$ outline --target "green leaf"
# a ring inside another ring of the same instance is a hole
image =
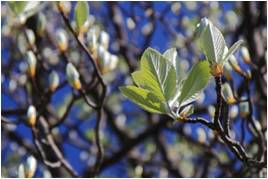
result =
[[[180,81],[184,78],[186,74],[184,70],[181,66],[178,56],[176,49],[177,48],[171,48],[167,50],[163,53],[163,56],[171,62],[175,69],[176,73],[177,80],[177,84],[179,84]]]
[[[80,29],[84,24],[87,20],[89,15],[89,9],[88,2],[86,1],[78,1],[75,8],[75,17],[77,28]]]
[[[144,109],[144,110],[155,113],[166,113],[165,106],[154,94],[147,90],[133,86],[126,86],[124,87],[119,87],[120,91],[122,92],[124,96],[128,98],[135,103]]]
[[[156,97],[162,101],[166,101],[164,96],[160,89],[159,90],[159,85],[157,81],[156,80],[152,80],[155,78],[152,73],[151,73],[147,71],[140,71],[142,70],[134,72],[133,71],[132,76],[133,80],[137,86],[138,86],[147,90],[151,91]]]
[[[162,96],[161,100],[165,100],[166,102],[173,97],[176,89],[176,72],[174,66],[163,56],[158,52],[155,50],[151,48],[147,48],[143,54],[141,60],[141,71],[146,71],[147,74],[148,72],[148,76],[151,76],[151,80],[155,81],[156,86],[155,84],[154,88],[157,95],[158,96]]]
[[[210,70],[209,65],[207,61],[201,61],[193,67],[190,73],[183,83],[183,85],[180,96],[179,97],[179,103],[180,105],[188,103],[196,98],[199,92],[204,89],[209,81],[211,75],[210,74]]]
[[[228,60],[231,56],[232,55],[234,54],[237,49],[238,51],[238,48],[242,45],[243,41],[244,40],[240,40],[238,41],[232,45],[230,49],[228,51],[224,58],[224,62]]]
[[[202,50],[210,64],[219,63],[223,60],[225,52],[226,44],[223,36],[219,29],[217,28],[209,21],[207,26],[205,27],[200,36],[200,45]]]
[[[8,5],[12,11],[15,15],[19,15],[19,14],[23,13],[24,9],[26,5],[26,1],[11,1],[6,3],[8,3]]]

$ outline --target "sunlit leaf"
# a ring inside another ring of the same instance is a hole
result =
[[[12,1],[8,2],[8,5],[12,11],[15,15],[18,15],[24,11],[25,7],[27,2],[25,1]]]
[[[144,109],[144,110],[155,113],[166,113],[165,106],[154,94],[147,90],[133,86],[127,86],[125,87],[121,87],[119,88],[123,95],[128,98],[135,103]]]
[[[209,21],[207,25],[204,28],[203,26],[202,32],[200,36],[199,43],[201,47],[201,48],[210,64],[219,63],[223,60],[225,52],[226,44],[223,36],[219,29],[217,28]]]
[[[237,49],[238,51],[238,48],[242,45],[243,41],[244,40],[240,40],[238,41],[232,45],[230,49],[228,51],[223,60],[223,61],[227,61],[231,56],[232,55],[234,54]]]
[[[80,29],[84,24],[87,20],[89,15],[89,9],[88,2],[84,1],[78,1],[75,8],[75,17],[77,28]]]
[[[179,104],[182,104],[192,100],[196,98],[199,92],[204,89],[209,81],[210,77],[209,65],[207,61],[201,61],[193,67],[190,73],[183,83],[183,85],[180,96],[179,97]]]
[[[183,68],[181,66],[178,55],[176,49],[177,48],[171,48],[167,50],[163,53],[163,56],[167,59],[172,63],[174,67],[176,72],[177,84],[185,77],[185,72]]]
[[[174,95],[176,88],[176,74],[174,66],[164,57],[158,52],[155,50],[151,48],[147,48],[143,54],[141,60],[141,70],[143,71],[147,71],[151,74],[152,80],[154,80],[157,84],[156,88],[158,88],[158,94],[162,93],[165,100],[168,101]]]

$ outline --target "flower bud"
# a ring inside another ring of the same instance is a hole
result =
[[[247,79],[250,79],[248,80],[252,79],[252,75],[250,70],[247,70],[246,73]]]
[[[194,110],[194,109],[193,105],[188,105],[190,106],[186,106],[180,113],[179,116],[183,118],[187,118],[189,116],[193,114]]]
[[[119,61],[117,56],[116,55],[112,55],[111,53],[110,58],[110,60],[108,65],[109,71],[111,71],[115,69],[118,63],[118,61]]]
[[[228,104],[232,104],[236,102],[236,99],[234,98],[232,90],[229,84],[228,83],[224,83],[222,87],[222,95],[224,99]]]
[[[42,13],[41,12],[38,16],[37,29],[37,33],[39,36],[43,36],[45,30],[46,22],[46,18],[44,14]]]
[[[36,159],[32,156],[31,156],[29,157],[28,157],[26,162],[25,169],[25,177],[28,178],[32,178],[34,175],[36,171],[37,167],[37,163]]]
[[[30,48],[34,46],[35,40],[35,36],[34,32],[30,29],[28,29],[26,30],[27,40],[28,44],[29,42]]]
[[[232,105],[230,109],[230,117],[232,118],[236,118],[238,114],[238,109],[237,105]]]
[[[36,124],[36,120],[37,114],[36,108],[32,105],[30,105],[27,112],[27,120],[30,125],[33,126]]]
[[[62,29],[58,30],[56,33],[57,43],[60,51],[63,52],[67,50],[68,46],[68,38],[66,32]]]
[[[251,62],[251,60],[249,52],[247,48],[243,46],[242,48],[241,46],[241,52],[242,58],[245,63],[250,64]]]
[[[51,92],[54,92],[58,86],[59,84],[59,80],[60,82],[58,74],[54,71],[52,71],[49,76],[49,88]]]
[[[98,61],[97,62],[99,66],[99,67],[103,74],[106,71],[105,68],[107,64],[108,60],[109,62],[110,55],[108,51],[106,50],[105,49],[103,46],[98,46],[97,49],[97,54],[98,58],[97,56]]]
[[[98,38],[97,34],[96,29],[92,28],[94,29],[89,30],[88,34],[87,35],[87,39],[89,47],[88,47],[91,52],[94,53],[95,53],[95,52],[97,48],[97,36]]]
[[[232,68],[230,64],[228,63],[227,62],[224,66],[223,73],[224,77],[229,81],[232,80],[231,71],[232,73]]]
[[[197,132],[198,140],[198,142],[203,143],[207,142],[206,141],[207,135],[204,129],[200,127],[199,127],[196,132]]]
[[[240,113],[241,117],[246,118],[248,116],[249,112],[249,106],[248,102],[241,102],[239,105],[240,109]]]
[[[214,118],[216,108],[215,110],[215,107],[213,105],[209,105],[208,108],[208,112],[211,117]]]
[[[20,164],[18,168],[18,178],[25,178],[25,172],[24,165],[22,164]]]
[[[66,71],[67,79],[70,85],[74,88],[78,90],[81,89],[81,83],[79,79],[79,75],[80,76],[78,72],[74,66],[72,65],[74,64],[68,63],[66,69]]]
[[[66,17],[67,16],[68,16],[71,10],[71,2],[69,1],[60,1],[58,4],[58,6],[61,12],[62,11]]]
[[[104,31],[101,31],[99,39],[100,44],[107,50],[109,46],[109,40],[110,38],[108,33]]]
[[[18,21],[20,25],[24,25],[26,22],[27,18],[25,14],[23,13],[18,16]]]
[[[236,71],[238,73],[243,73],[234,55],[232,55],[229,60],[230,60],[230,63],[234,71]]]
[[[34,77],[36,73],[36,68],[37,60],[35,55],[32,51],[28,51],[27,54],[26,58],[28,67],[28,72],[31,77]]]

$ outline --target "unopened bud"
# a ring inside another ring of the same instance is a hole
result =
[[[18,178],[25,178],[26,176],[25,177],[25,172],[24,165],[22,164],[20,164],[18,168]]]
[[[230,117],[232,118],[236,118],[238,114],[239,111],[237,105],[233,105],[232,107],[231,105],[230,112]]]
[[[34,77],[36,73],[36,68],[37,60],[35,55],[32,51],[28,51],[26,57],[28,68],[28,72],[31,77]]]
[[[224,83],[222,87],[222,95],[224,99],[228,104],[232,104],[236,102],[236,99],[234,98],[232,90],[229,84],[228,83]]]
[[[241,52],[242,58],[245,63],[250,64],[251,62],[250,54],[249,53],[248,48],[247,48],[243,46],[242,48],[241,46]]]
[[[214,118],[216,108],[215,110],[215,107],[213,105],[209,105],[208,108],[208,112],[211,117]]]
[[[62,29],[61,29],[56,32],[57,42],[58,46],[60,51],[63,52],[67,50],[68,46],[68,38],[66,32]]]
[[[49,87],[50,91],[54,92],[58,86],[59,84],[59,80],[60,82],[58,74],[54,71],[52,71],[49,76]]]
[[[96,51],[97,47],[97,34],[96,29],[92,29],[88,32],[87,37],[87,39],[89,47],[89,50],[93,53]]]
[[[101,45],[107,50],[109,46],[109,40],[110,38],[108,33],[104,31],[101,31],[99,39]]]
[[[42,13],[41,12],[38,16],[37,29],[37,33],[39,36],[43,36],[45,30],[46,22],[46,18],[44,14]]]
[[[232,68],[230,64],[229,63],[225,63],[224,66],[223,74],[225,78],[229,81],[232,79],[231,72],[232,72]]]
[[[60,2],[59,2],[58,6],[61,12],[62,11],[66,17],[67,16],[68,16],[71,10],[71,2],[69,1],[62,1]]]
[[[240,113],[241,117],[246,118],[248,116],[249,112],[249,106],[248,102],[241,102],[239,105],[240,109]]]
[[[200,126],[197,130],[198,141],[201,143],[205,143],[206,141],[207,136],[205,130],[202,128]]]
[[[24,25],[26,22],[27,18],[25,14],[23,13],[18,16],[18,21],[20,25]]]
[[[250,79],[248,80],[252,79],[252,75],[250,70],[247,70],[246,73],[247,79]]]
[[[74,66],[70,63],[68,63],[66,69],[66,71],[67,79],[70,85],[74,88],[78,90],[81,89],[81,83],[79,77],[80,76],[78,72]]]
[[[35,36],[34,32],[30,29],[28,29],[26,30],[27,40],[28,44],[29,42],[30,48],[34,46],[35,40]]]
[[[30,125],[33,126],[36,124],[37,113],[36,108],[32,105],[30,105],[27,112],[27,120]]]
[[[28,157],[26,162],[25,169],[25,177],[28,178],[32,178],[34,175],[36,171],[37,167],[37,161],[33,156],[29,156],[31,157]]]
[[[232,55],[230,58],[230,63],[234,71],[236,71],[238,73],[243,73],[235,57],[235,56]]]

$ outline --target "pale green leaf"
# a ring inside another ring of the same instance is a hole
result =
[[[84,25],[88,18],[89,14],[89,9],[88,2],[86,1],[78,1],[75,8],[75,17],[77,28],[79,29]]]
[[[231,46],[231,48],[230,48],[225,56],[223,61],[225,62],[226,61],[234,54],[237,49],[238,51],[238,48],[242,45],[243,41],[244,40],[240,40],[238,41]]]
[[[190,73],[183,83],[183,85],[180,96],[179,97],[179,103],[180,105],[186,102],[187,101],[195,99],[198,96],[196,96],[200,91],[204,89],[209,81],[211,75],[210,74],[210,70],[209,65],[207,61],[201,61],[193,67]]]
[[[223,60],[224,56],[224,52],[226,47],[226,44],[223,36],[221,32],[210,22],[209,22],[205,29],[203,31],[200,36],[200,43],[201,48],[207,59],[211,64],[218,63],[219,63]]]
[[[134,72],[133,71],[132,76],[133,80],[137,86],[138,86],[145,89],[150,91],[157,97],[162,101],[165,101],[165,98],[161,91],[160,91],[158,82],[154,80],[153,81],[154,77],[151,72],[145,71],[140,71],[142,70]]]
[[[124,87],[119,87],[120,90],[123,94],[126,97],[144,109],[144,110],[155,113],[166,113],[165,106],[154,94],[147,90],[133,86],[126,86]]]
[[[19,15],[19,14],[23,13],[25,7],[27,2],[25,1],[11,1],[6,3],[8,3],[8,5],[12,11],[15,15]]]
[[[163,56],[171,62],[175,69],[176,73],[177,80],[177,84],[179,84],[179,83],[185,76],[186,75],[184,70],[181,66],[178,55],[176,49],[177,48],[171,48],[167,50],[163,53]]]
[[[174,66],[163,56],[158,52],[155,50],[151,48],[147,48],[143,54],[141,60],[141,71],[147,71],[155,82],[156,82],[157,86],[154,87],[158,90],[157,94],[163,94],[165,101],[167,101],[174,96],[174,95],[176,88],[176,72]]]

